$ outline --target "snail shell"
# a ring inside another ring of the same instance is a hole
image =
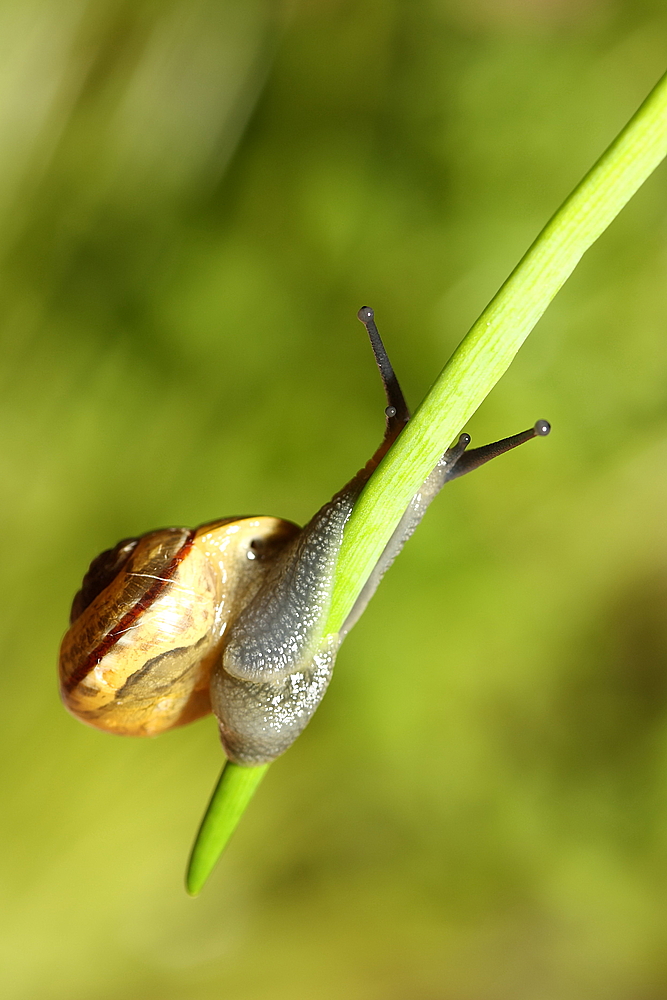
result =
[[[210,712],[209,679],[231,620],[245,602],[252,600],[278,551],[300,531],[295,524],[271,516],[221,519],[194,530],[182,528],[156,530],[136,539],[125,540],[95,559],[73,604],[70,627],[64,638],[60,654],[60,687],[65,706],[77,717],[95,727],[123,735],[152,736],[200,717]]]

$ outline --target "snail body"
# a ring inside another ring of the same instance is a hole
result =
[[[465,451],[470,439],[466,433],[445,453],[407,509],[338,635],[324,634],[338,555],[346,522],[366,481],[410,417],[408,409],[376,328],[372,310],[365,307],[358,314],[368,331],[388,399],[384,440],[367,465],[301,529],[290,521],[264,516],[219,519],[194,529],[168,528],[123,541],[94,560],[73,603],[69,626],[60,650],[60,686],[64,704],[76,717],[95,727],[121,735],[153,736],[215,711],[225,754],[237,764],[254,765],[269,762],[286,750],[307,724],[328,687],[340,642],[359,617],[386,571],[444,484],[533,437],[548,433],[549,425],[541,420],[530,430],[479,449]]]

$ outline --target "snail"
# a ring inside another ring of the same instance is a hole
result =
[[[410,418],[408,408],[375,324],[373,310],[364,306],[357,315],[367,329],[387,398],[385,435],[371,459],[303,528],[280,518],[261,516],[222,518],[194,529],[167,528],[124,540],[94,559],[73,602],[69,627],[61,645],[59,670],[62,699],[70,712],[89,725],[120,735],[152,736],[215,712],[226,757],[240,765],[268,763],[286,750],[307,724],[327,689],[339,645],[361,614],[384,574],[443,485],[532,438],[549,433],[549,423],[539,420],[532,429],[468,452],[469,436],[465,433],[447,450],[408,507],[338,635],[323,635],[338,554],[346,522],[360,493],[375,468]]]

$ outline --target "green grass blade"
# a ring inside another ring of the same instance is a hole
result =
[[[209,876],[255,792],[268,769],[268,764],[255,767],[241,767],[228,761],[223,769],[200,826],[190,857],[186,877],[186,889],[192,897],[198,894]]]
[[[368,483],[349,520],[337,566],[337,578],[326,632],[338,631],[406,507],[446,449],[510,365],[522,344],[582,257],[667,154],[667,74],[661,78],[637,112],[540,233],[519,264],[467,334],[407,426]]]
[[[338,631],[409,502],[439,458],[510,365],[524,341],[582,257],[667,154],[667,73],[658,83],[630,121],[548,223],[518,265],[463,340],[411,420],[368,483],[347,524],[338,563],[332,603],[325,634]],[[244,769],[228,763],[212,797],[193,849],[187,880],[188,891],[195,895],[202,887],[268,766]]]

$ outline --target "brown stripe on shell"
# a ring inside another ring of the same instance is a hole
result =
[[[173,577],[179,565],[191,549],[197,531],[193,529],[188,531],[186,539],[179,550],[164,569],[160,579],[156,580],[130,611],[126,613],[118,624],[106,634],[101,641],[63,683],[63,688],[69,695],[78,685],[112,648],[124,633],[129,629],[139,616],[143,612],[160,596]]]

